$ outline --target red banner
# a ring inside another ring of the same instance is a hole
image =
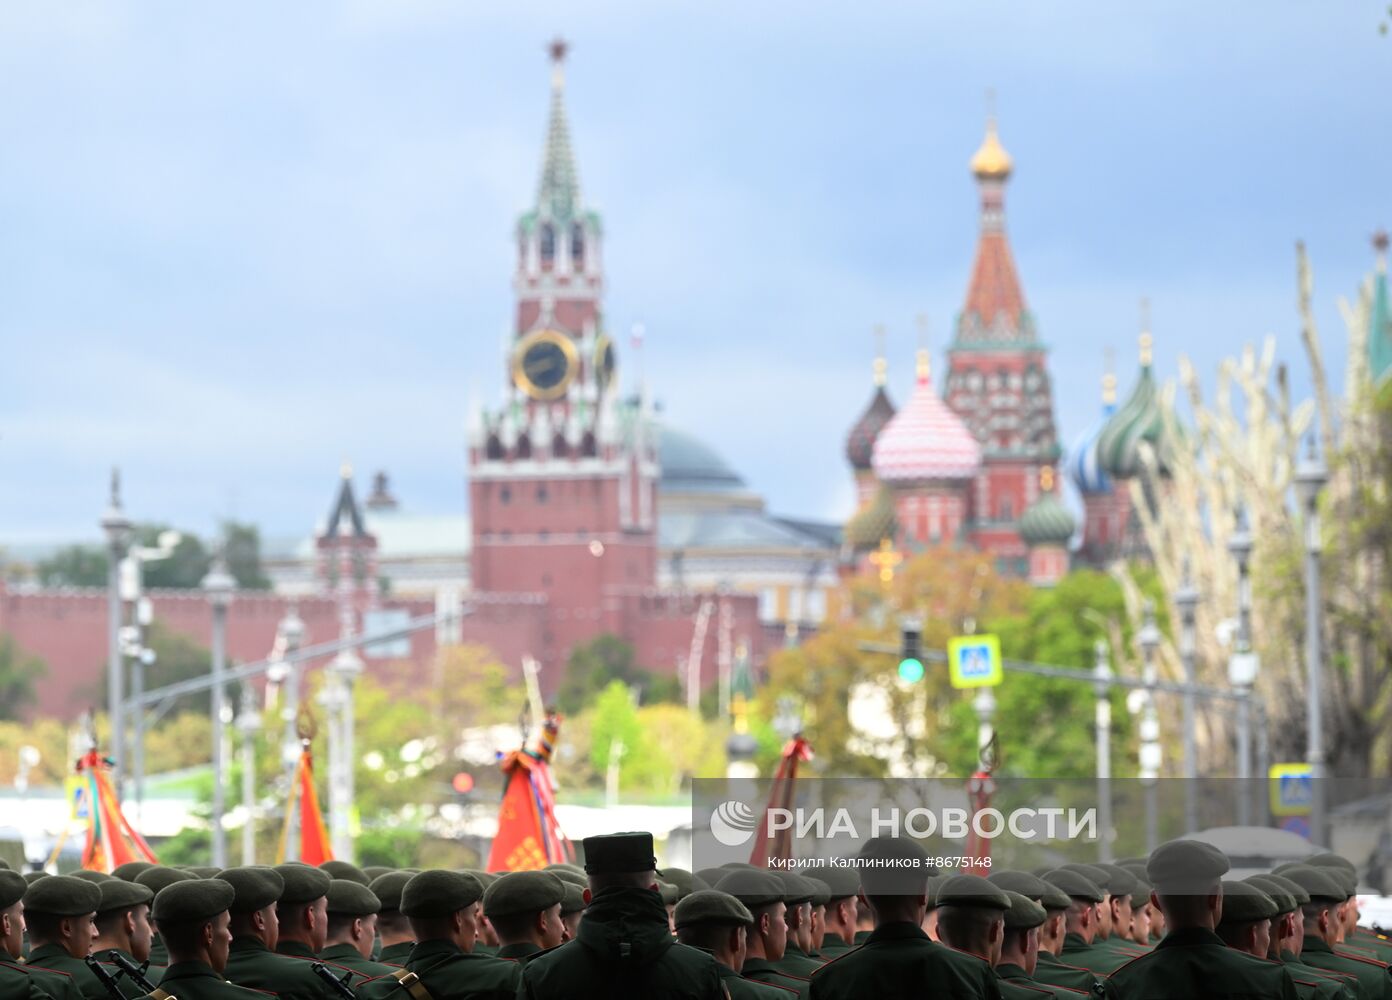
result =
[[[282,834],[278,861],[284,862],[285,858],[290,817],[298,808],[299,830],[299,861],[316,867],[323,862],[334,859],[331,844],[315,788],[313,772],[312,755],[306,742],[298,763],[286,813],[286,826]]]
[[[491,872],[541,869],[550,863],[574,860],[574,848],[561,830],[555,816],[554,790],[549,772],[549,762],[553,754],[560,716],[554,713],[546,717],[539,745],[509,753],[499,765],[507,778],[500,808],[498,830],[491,847],[487,868]]]
[[[109,762],[94,749],[77,761],[76,772],[87,779],[83,791],[87,801],[88,825],[82,860],[82,868],[110,873],[117,866],[132,861],[146,861],[157,864],[157,858],[138,832],[129,824],[121,808],[117,793],[111,780]]]
[[[758,867],[767,867],[770,858],[792,860],[792,830],[785,827],[772,837],[768,836],[768,811],[775,808],[792,809],[797,771],[800,762],[812,759],[813,753],[809,742],[799,733],[784,746],[778,768],[775,774],[768,804],[757,828],[759,832],[750,856],[750,863]]]

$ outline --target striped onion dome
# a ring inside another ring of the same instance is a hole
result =
[[[877,437],[873,451],[873,469],[879,481],[891,484],[938,480],[966,480],[975,478],[981,469],[981,450],[979,444],[956,414],[938,397],[932,385],[926,352],[920,352],[917,383],[911,397]]]
[[[852,467],[858,471],[866,471],[871,468],[875,443],[881,431],[895,415],[895,407],[888,397],[883,384],[877,384],[870,404],[849,433],[846,444],[846,455]]]
[[[1021,538],[1027,545],[1036,546],[1048,544],[1065,545],[1072,537],[1076,528],[1076,520],[1061,501],[1054,487],[1054,470],[1046,466],[1041,472],[1041,493],[1020,518],[1018,528]]]
[[[1143,441],[1158,449],[1164,426],[1164,420],[1158,388],[1152,372],[1149,334],[1143,334],[1141,340],[1141,366],[1139,378],[1130,396],[1106,424],[1097,442],[1097,451],[1101,470],[1115,479],[1130,479],[1141,470],[1140,447]]]
[[[1074,442],[1069,451],[1065,466],[1068,476],[1080,493],[1086,496],[1110,493],[1113,484],[1101,466],[1097,445],[1105,426],[1116,411],[1115,398],[1115,376],[1109,373],[1104,379],[1104,401],[1100,417],[1084,430]]]
[[[855,513],[845,526],[844,538],[855,550],[865,550],[877,547],[884,538],[893,538],[896,530],[896,522],[894,501],[890,490],[882,484],[871,499]]]

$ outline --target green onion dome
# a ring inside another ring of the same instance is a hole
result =
[[[1140,450],[1142,442],[1148,443],[1158,453],[1164,426],[1164,417],[1157,387],[1151,367],[1151,342],[1148,334],[1143,334],[1141,340],[1141,366],[1139,378],[1131,394],[1106,424],[1096,443],[1098,460],[1103,472],[1114,479],[1129,479],[1138,474],[1141,468]]]
[[[845,529],[845,540],[854,550],[866,550],[876,548],[884,538],[892,538],[896,530],[895,508],[892,493],[887,487],[881,486],[867,504],[862,507],[848,522]]]
[[[1041,472],[1041,493],[1020,518],[1018,530],[1023,542],[1032,547],[1043,545],[1066,545],[1076,531],[1076,522],[1072,514],[1061,501],[1054,487],[1054,476],[1052,467],[1045,467]]]

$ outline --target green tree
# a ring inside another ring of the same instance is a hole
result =
[[[47,673],[47,665],[41,658],[23,652],[10,634],[0,635],[0,719],[18,719],[27,707],[33,703],[35,696],[34,681]]]
[[[681,695],[675,678],[657,676],[637,665],[632,645],[612,634],[603,634],[573,649],[569,658],[565,676],[557,693],[556,703],[564,712],[575,713],[595,701],[596,697],[614,681],[618,681],[636,690],[640,701],[646,704],[676,700]]]
[[[261,559],[261,542],[258,526],[228,520],[222,524],[222,531],[227,567],[240,589],[263,590],[270,589],[271,581],[264,571]]]
[[[108,559],[106,551],[100,547],[81,545],[69,545],[59,550],[47,558],[39,561],[35,568],[40,583],[47,587],[103,587],[107,585]]]
[[[211,565],[212,557],[202,540],[196,534],[181,532],[181,538],[167,558],[146,562],[143,567],[143,585],[149,589],[192,589],[200,587]],[[152,547],[159,545],[160,536],[172,529],[166,524],[151,523],[138,525],[134,531],[135,544]]]
[[[614,680],[605,687],[595,702],[590,741],[590,763],[598,775],[604,775],[608,767],[611,753],[616,742],[621,745],[620,770],[621,782],[626,773],[631,772],[646,751],[644,733],[631,690],[622,681]]]

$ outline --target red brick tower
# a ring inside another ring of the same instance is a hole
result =
[[[655,586],[657,453],[645,406],[624,406],[616,399],[614,347],[604,330],[602,311],[601,223],[597,214],[583,209],[564,108],[563,42],[551,48],[553,68],[550,120],[536,206],[519,218],[514,286],[517,299],[515,334],[505,374],[505,402],[499,409],[478,414],[470,436],[470,489],[472,524],[472,585],[477,596],[529,595],[546,605],[540,647],[529,651],[544,663],[559,666],[575,643],[604,631],[635,639],[630,618],[634,597]]]
[[[971,497],[972,540],[977,546],[996,555],[1002,570],[1024,576],[1028,571],[1027,549],[1019,534],[1018,519],[1037,498],[1041,467],[1054,465],[1059,457],[1046,348],[1037,338],[1033,317],[1026,307],[1004,226],[1004,191],[1013,163],[999,141],[993,117],[988,122],[986,138],[970,164],[981,194],[980,236],[966,299],[949,351],[945,401],[963,420],[982,448],[983,468]]]

